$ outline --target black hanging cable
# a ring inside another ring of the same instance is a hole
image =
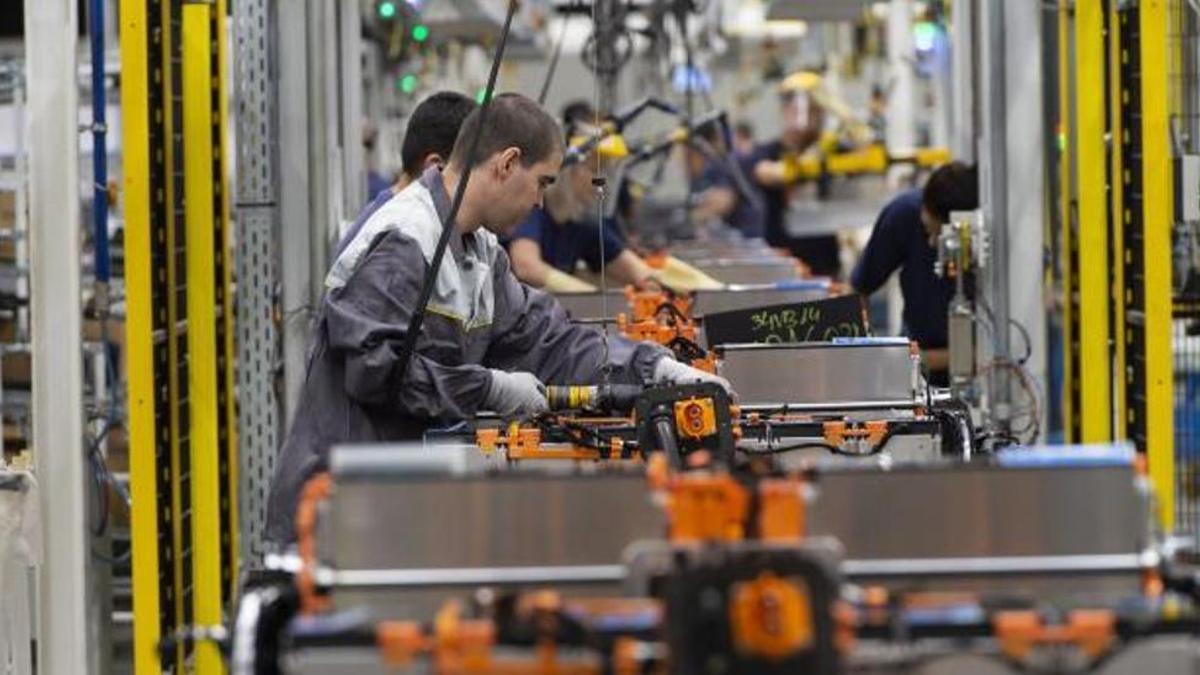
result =
[[[517,6],[517,0],[509,0],[507,12],[499,42],[494,56],[479,113],[479,120],[469,141],[465,164],[454,194],[450,209],[442,224],[442,229],[437,246],[423,281],[418,303],[412,314],[398,361],[397,383],[403,383],[412,359],[438,274],[450,237],[455,230],[455,221],[463,200],[472,169],[476,162],[480,135],[485,127],[500,66]]]
[[[561,55],[565,40],[567,28],[570,19],[570,15],[563,15],[560,30],[546,74],[537,101],[540,106],[544,106],[552,82],[554,78]]]

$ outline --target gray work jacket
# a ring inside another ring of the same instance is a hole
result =
[[[605,349],[601,333],[593,327],[573,324],[553,296],[522,284],[512,274],[508,257],[494,235],[482,228],[466,235],[453,234],[442,263],[417,345],[403,383],[396,380],[399,354],[450,203],[439,171],[430,169],[420,179],[377,208],[339,255],[326,278],[326,290],[314,321],[305,385],[277,463],[268,508],[267,540],[279,545],[294,540],[294,514],[304,482],[326,466],[329,448],[336,444],[420,439],[429,427],[471,418],[482,406],[492,382],[488,368],[531,372],[546,384],[586,384],[604,381]],[[613,337],[609,339],[607,366],[611,382],[649,382],[656,362],[668,352],[662,347]]]

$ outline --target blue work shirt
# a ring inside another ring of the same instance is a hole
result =
[[[730,226],[738,230],[747,238],[760,238],[764,236],[764,228],[763,213],[750,202],[739,189],[729,166],[723,162],[708,160],[701,174],[692,187],[698,192],[717,187],[732,190],[736,200],[734,210],[723,220]]]
[[[579,261],[585,262],[591,271],[599,271],[601,266],[601,247],[596,222],[571,222],[560,224],[553,220],[545,208],[534,208],[506,243],[507,246],[517,239],[531,239],[539,245],[543,261],[555,268],[566,273],[574,272]],[[627,247],[613,222],[606,220],[602,232],[604,241],[603,250],[604,265],[610,263]]]
[[[937,253],[928,243],[928,236],[921,221],[922,191],[915,189],[899,194],[886,205],[879,215],[865,249],[851,276],[851,283],[859,293],[870,295],[884,285],[893,272],[900,269],[900,285],[904,303],[903,317],[907,335],[925,349],[945,348],[948,344],[947,312],[954,290],[953,282],[937,276],[934,271]]]
[[[397,194],[395,184],[391,184],[378,192],[361,212],[339,241],[332,259],[336,260],[344,250],[347,245],[354,239],[365,223],[375,212]]]

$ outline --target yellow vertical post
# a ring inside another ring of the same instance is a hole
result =
[[[213,133],[218,152],[214,179],[221,188],[216,207],[218,220],[216,247],[224,259],[223,272],[216,281],[223,289],[222,316],[224,341],[218,348],[224,350],[224,388],[225,418],[228,429],[227,453],[228,471],[227,493],[229,501],[228,520],[224,525],[230,532],[229,558],[231,586],[228,590],[228,598],[236,598],[239,575],[240,531],[238,497],[238,470],[239,462],[235,389],[235,330],[232,273],[234,262],[229,225],[230,213],[227,151],[229,147],[226,142],[228,90],[227,85],[228,44],[223,24],[227,4],[226,0],[217,0],[212,17],[212,29],[216,53],[213,76],[217,83],[215,100],[213,104],[216,121]]]
[[[1174,522],[1174,472],[1172,337],[1172,294],[1171,235],[1174,201],[1171,151],[1169,142],[1168,63],[1168,0],[1142,0],[1139,6],[1143,202],[1145,361],[1145,388],[1146,446],[1150,474],[1158,499],[1161,523],[1169,530]]]
[[[1058,3],[1059,122],[1059,163],[1061,235],[1060,258],[1063,296],[1062,301],[1063,322],[1062,327],[1063,386],[1062,401],[1064,434],[1067,442],[1075,442],[1075,417],[1077,413],[1074,393],[1076,376],[1072,345],[1076,337],[1073,323],[1075,319],[1072,294],[1072,280],[1075,273],[1072,252],[1072,188],[1074,141],[1072,134],[1071,113],[1072,99],[1071,72],[1072,62],[1070,56],[1071,18],[1067,3]]]
[[[222,603],[218,450],[216,352],[216,332],[214,246],[212,110],[210,20],[211,4],[184,4],[182,29],[184,166],[188,332],[188,399],[190,407],[190,447],[193,567],[193,624],[201,628],[222,624]],[[197,641],[195,648],[195,673],[206,675],[224,672],[219,647],[210,641]]]
[[[1114,372],[1113,408],[1116,412],[1114,439],[1128,439],[1127,427],[1128,419],[1126,401],[1126,308],[1124,231],[1129,221],[1124,204],[1124,177],[1125,173],[1123,143],[1124,135],[1122,112],[1127,105],[1121,65],[1123,61],[1121,41],[1123,28],[1117,3],[1112,1],[1109,11],[1109,118],[1111,134],[1110,170],[1112,239],[1115,264],[1112,268],[1112,287],[1110,293],[1113,302]]]
[[[1111,441],[1111,359],[1109,350],[1108,209],[1106,187],[1106,156],[1104,7],[1101,0],[1081,0],[1075,4],[1076,105],[1076,135],[1078,206],[1079,343],[1081,441],[1086,443]]]
[[[173,608],[172,624],[176,629],[187,625],[192,618],[185,615],[186,593],[191,584],[190,573],[194,560],[184,553],[191,545],[185,539],[185,507],[183,489],[186,468],[182,453],[185,444],[181,432],[188,422],[181,409],[181,384],[178,364],[182,363],[179,325],[186,320],[186,307],[180,307],[177,293],[184,270],[180,270],[176,250],[184,244],[179,238],[178,221],[185,216],[178,207],[183,186],[177,183],[177,175],[180,168],[179,146],[175,141],[176,131],[181,123],[174,101],[176,83],[179,75],[174,64],[178,48],[178,37],[173,29],[178,7],[169,0],[145,0],[149,6],[158,5],[160,52],[159,86],[162,103],[158,141],[161,145],[151,150],[162,155],[162,182],[163,224],[161,229],[165,284],[165,303],[166,321],[164,331],[167,347],[166,385],[168,405],[166,439],[168,455],[166,468],[170,475],[171,545],[173,566],[172,575],[176,601]],[[185,661],[185,645],[179,640],[174,651],[174,669],[181,668]]]
[[[131,508],[132,599],[134,618],[134,671],[140,675],[160,672],[157,646],[161,637],[158,526],[159,495],[157,481],[151,280],[151,191],[149,135],[151,122],[148,107],[150,82],[148,63],[149,51],[146,0],[120,0],[120,30],[123,187],[125,226],[128,396]]]

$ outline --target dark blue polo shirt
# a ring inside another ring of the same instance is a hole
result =
[[[734,209],[725,219],[728,225],[738,230],[747,238],[762,238],[764,234],[763,213],[738,190],[730,168],[725,163],[709,159],[706,163],[702,172],[693,187],[698,193],[716,186],[734,191],[736,201]],[[752,173],[746,175],[752,177]]]
[[[601,248],[596,222],[572,222],[561,224],[554,221],[544,209],[535,207],[506,243],[520,239],[530,239],[538,243],[543,261],[561,271],[568,273],[574,272],[580,259],[592,270],[599,271],[601,264]],[[614,223],[607,219],[602,229],[604,240],[604,264],[611,263],[626,247]]]
[[[943,348],[948,345],[947,316],[949,302],[954,292],[954,282],[938,277],[933,271],[937,253],[930,245],[920,217],[922,190],[912,190],[900,194],[891,200],[880,213],[865,249],[851,276],[851,283],[858,292],[868,296],[884,285],[893,272],[900,269],[900,284],[904,303],[903,318],[907,334],[923,348]]]

